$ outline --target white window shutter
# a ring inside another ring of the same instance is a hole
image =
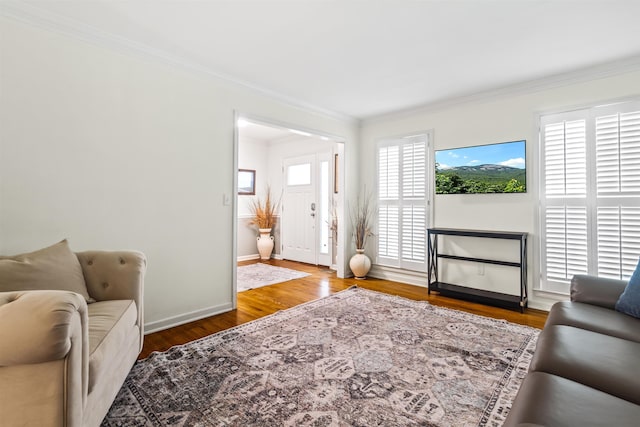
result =
[[[380,206],[378,210],[378,229],[377,233],[378,247],[378,256],[391,259],[398,259],[399,255],[399,217],[398,206],[385,204]]]
[[[602,116],[596,118],[597,183],[598,195],[614,195],[618,193],[631,193],[635,195],[640,195],[640,111]]]
[[[633,272],[640,256],[640,102],[630,102],[541,117],[542,158],[541,185],[542,288],[559,289],[556,285],[565,283],[565,292],[569,281],[574,274],[596,274],[603,277],[627,279]]]
[[[545,212],[545,229],[546,273],[547,278],[558,280],[566,280],[567,276],[566,267],[566,223],[565,206],[558,207],[548,207]]]
[[[597,272],[598,276],[623,279],[631,276],[640,255],[640,186],[640,111],[599,115],[595,119],[596,159],[597,179],[597,212],[596,216],[597,228]]]
[[[588,273],[588,239],[587,208],[583,206],[568,206],[566,209],[567,227],[566,231],[567,239],[567,279],[571,279],[575,274],[584,274]]]
[[[545,225],[546,275],[549,280],[566,281],[576,274],[586,274],[588,269],[587,211],[586,207],[548,206],[545,213]]]
[[[598,247],[598,276],[621,279],[630,277],[636,267],[640,253],[640,208],[636,207],[598,207],[597,212]]]
[[[585,120],[577,120],[565,123],[565,170],[566,192],[566,196],[577,196],[582,197],[586,196],[587,191],[586,156],[586,125]]]
[[[379,149],[378,168],[378,195],[380,200],[397,200],[399,193],[399,178],[400,166],[399,146],[386,146]]]
[[[619,207],[598,207],[597,212],[598,246],[598,276],[613,278],[619,278],[621,275],[621,260],[620,231],[621,224]]]
[[[633,193],[640,196],[640,111],[636,111],[624,114],[620,114],[619,121],[620,119],[620,133],[621,181],[621,191],[627,193]]]
[[[597,190],[599,195],[617,193],[620,191],[620,151],[619,140],[618,115],[610,115],[596,118],[596,147],[597,181]]]
[[[426,192],[426,144],[423,142],[417,142],[413,143],[407,143],[402,146],[402,169],[403,173],[402,186],[402,195],[404,200],[413,199],[424,199]]]
[[[545,156],[544,160],[545,168],[545,188],[547,197],[560,196],[565,194],[565,141],[564,122],[546,125],[544,129],[544,150]]]
[[[384,141],[378,146],[378,225],[377,229],[378,251],[377,264],[391,266],[420,271],[426,271],[427,185],[427,135]]]
[[[574,274],[583,274],[588,272],[588,257],[589,249],[587,233],[587,215],[586,198],[587,192],[586,123],[584,119],[568,119],[555,121],[544,125],[542,135],[543,139],[544,167],[543,193],[545,197],[542,204],[543,236],[543,282],[550,283],[567,284]]]
[[[544,130],[545,174],[545,188],[547,197],[580,196],[586,196],[586,129],[584,120],[574,120],[546,125]]]
[[[402,225],[402,259],[409,262],[424,263],[426,259],[426,246],[427,242],[426,229],[426,211],[425,206],[417,205],[405,205],[402,212],[403,218]]]

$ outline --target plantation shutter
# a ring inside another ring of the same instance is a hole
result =
[[[597,185],[597,274],[604,277],[619,278],[629,278],[633,272],[640,255],[640,111],[631,111],[625,112],[608,107],[595,110],[595,126]]]
[[[544,244],[542,256],[547,287],[556,290],[568,281],[575,274],[587,273],[588,263],[587,203],[586,121],[582,119],[574,119],[570,116],[564,117],[553,117],[547,117],[542,124],[544,171],[542,214],[543,223],[542,232]]]
[[[567,292],[569,280],[576,274],[591,274],[607,277],[625,279],[633,272],[640,256],[640,103],[627,103],[541,117],[541,123],[541,242],[541,289]]]
[[[399,259],[399,229],[400,225],[399,210],[399,196],[400,148],[398,145],[379,147],[378,158],[378,196],[379,200],[378,223],[378,256],[394,260]]]
[[[378,222],[377,233],[378,247],[377,264],[419,271],[426,271],[427,185],[427,135],[420,135],[411,137],[381,142],[378,147]]]
[[[426,197],[426,140],[405,142],[402,147],[402,200],[404,201],[402,209],[402,262],[407,263],[415,263],[417,267],[424,264],[426,259]]]

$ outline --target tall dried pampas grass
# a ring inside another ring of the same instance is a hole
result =
[[[270,187],[267,187],[266,197],[265,197],[264,201],[259,197],[254,198],[251,202],[250,207],[253,217],[249,223],[252,225],[256,225],[259,229],[264,229],[273,228],[277,220],[277,212],[280,201],[273,203]]]
[[[364,193],[357,197],[356,206],[351,209],[350,216],[356,249],[364,249],[366,244],[367,238],[374,235],[372,231],[372,226],[374,211],[371,201],[371,194],[367,192],[365,187]]]

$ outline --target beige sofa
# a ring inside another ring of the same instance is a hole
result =
[[[141,350],[143,342],[143,284],[147,261],[142,253],[130,251],[89,251],[76,254],[82,270],[89,298],[68,290],[33,290],[0,292],[0,424],[8,426],[99,426]]]

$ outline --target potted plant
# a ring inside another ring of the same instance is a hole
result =
[[[254,198],[251,202],[249,207],[253,217],[249,224],[257,226],[260,234],[257,238],[257,245],[258,251],[262,260],[266,260],[270,258],[274,245],[274,237],[270,235],[272,229],[275,225],[277,218],[277,213],[279,202],[274,203],[271,194],[270,187],[267,187],[266,196],[264,200],[259,197]]]
[[[372,221],[373,211],[371,204],[371,195],[365,192],[363,198],[358,197],[355,208],[350,212],[350,216],[353,230],[354,241],[356,248],[356,253],[350,260],[349,265],[356,279],[365,279],[367,274],[371,267],[371,262],[368,256],[364,253],[367,240],[368,237],[373,236],[371,225]]]

